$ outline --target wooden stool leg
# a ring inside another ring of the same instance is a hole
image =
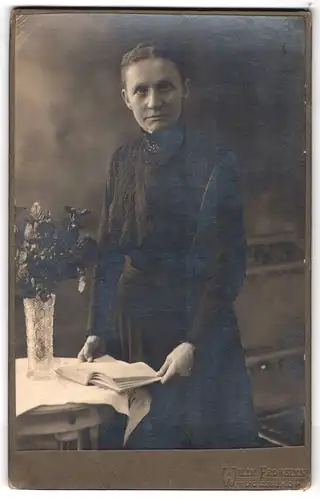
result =
[[[84,439],[83,432],[81,431],[78,432],[77,445],[77,450],[83,450],[84,448]]]
[[[91,450],[98,450],[99,432],[99,425],[95,425],[89,429],[90,442],[90,446]]]

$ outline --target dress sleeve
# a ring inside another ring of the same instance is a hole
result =
[[[201,332],[205,326],[206,318],[210,317],[222,308],[232,305],[239,293],[244,281],[246,270],[246,242],[243,215],[243,211],[239,183],[239,177],[236,160],[232,153],[227,153],[225,160],[218,170],[212,197],[217,199],[211,201],[212,212],[211,217],[216,221],[208,231],[204,246],[200,252],[200,267],[204,270],[199,277],[191,281],[187,307],[188,313],[188,328],[187,337],[189,341],[195,344],[200,340]]]
[[[108,338],[114,336],[113,302],[118,281],[122,271],[124,259],[124,253],[117,241],[118,238],[111,234],[110,225],[110,207],[113,199],[116,194],[115,189],[116,155],[114,155],[110,163],[107,174],[107,179],[99,225],[98,234],[98,255],[97,262],[94,268],[89,309],[89,315],[87,327],[87,335],[95,335]]]

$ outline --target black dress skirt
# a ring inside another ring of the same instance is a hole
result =
[[[155,384],[149,387],[152,397],[151,410],[133,433],[127,444],[127,449],[169,449],[190,448],[201,449],[244,448],[256,446],[257,431],[249,381],[235,315],[232,308],[227,308],[207,318],[207,334],[197,348],[192,374],[188,377],[175,377],[165,385]],[[185,312],[183,288],[175,281],[164,283],[146,276],[126,263],[117,291],[116,323],[121,342],[123,359],[129,361],[143,360],[156,369],[160,368],[168,353],[184,340],[185,332]],[[103,448],[121,448],[126,418],[118,415],[114,425],[105,430]]]

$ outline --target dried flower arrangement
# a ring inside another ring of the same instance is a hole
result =
[[[85,209],[78,209],[68,206],[64,207],[67,215],[59,229],[53,222],[50,211],[42,208],[37,201],[32,206],[29,214],[22,229],[15,224],[14,228],[15,242],[16,286],[24,298],[39,298],[44,302],[48,300],[55,291],[58,283],[67,279],[78,279],[79,283],[78,289],[82,293],[85,287],[88,266],[93,263],[96,256],[97,246],[95,240],[89,236],[81,236],[82,227],[80,220],[91,211]],[[24,208],[15,206],[15,218]]]

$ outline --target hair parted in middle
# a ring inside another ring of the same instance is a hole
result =
[[[120,68],[121,70],[121,84],[125,85],[125,77],[126,69],[132,64],[142,60],[158,58],[166,59],[172,62],[177,68],[183,82],[187,78],[186,65],[183,57],[180,51],[164,44],[142,42],[127,52],[123,55]]]

